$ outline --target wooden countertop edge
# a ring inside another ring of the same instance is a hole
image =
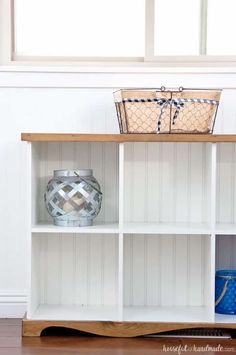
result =
[[[214,143],[221,142],[236,142],[236,134],[86,134],[64,133],[21,133],[21,141],[38,142],[115,142],[119,143],[126,142],[188,142],[210,142]]]

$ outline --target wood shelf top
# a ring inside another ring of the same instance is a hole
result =
[[[38,142],[236,142],[236,134],[86,134],[64,133],[21,133],[21,141]]]

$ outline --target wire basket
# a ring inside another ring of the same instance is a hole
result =
[[[120,131],[120,133],[186,133],[193,133],[197,134],[213,132],[216,115],[222,90],[214,90],[184,89],[181,87],[177,90],[166,89],[164,86],[159,89],[122,89],[114,92],[114,99],[116,107]]]

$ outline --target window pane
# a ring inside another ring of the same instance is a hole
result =
[[[235,18],[236,12],[236,0],[208,0],[208,22],[207,45],[207,54],[212,55],[236,55],[236,38],[235,40],[236,32],[236,22]]]
[[[154,47],[155,55],[199,55],[199,44],[200,22],[200,0],[155,0],[155,42]]]
[[[16,51],[17,55],[34,56],[130,56],[144,56],[144,38],[145,0],[33,0],[15,0],[15,13],[16,23],[15,27],[16,47]]]

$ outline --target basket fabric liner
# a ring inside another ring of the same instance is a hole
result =
[[[138,90],[120,90],[114,94],[117,111],[119,124],[121,133],[212,133],[216,114],[219,102],[221,92],[212,90],[208,91],[180,91],[182,92],[170,91]]]

